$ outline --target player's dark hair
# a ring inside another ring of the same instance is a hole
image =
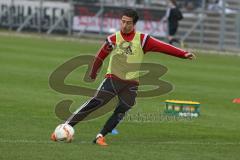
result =
[[[177,6],[177,4],[176,0],[170,0],[173,5]]]
[[[133,9],[127,8],[129,9],[125,9],[122,14],[122,16],[132,17],[131,18],[133,19],[133,23],[136,24],[139,18],[137,11]]]

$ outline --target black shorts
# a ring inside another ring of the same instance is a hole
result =
[[[99,92],[98,90],[94,97],[95,98],[100,98],[104,101],[108,101],[108,99],[112,96],[118,96],[119,102],[119,103],[123,103],[131,107],[132,106],[135,104],[135,99],[137,95],[138,85],[132,83],[124,82],[126,81],[117,80],[110,78],[106,78],[103,82],[99,87]]]

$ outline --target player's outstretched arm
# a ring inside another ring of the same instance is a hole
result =
[[[155,52],[162,53],[177,57],[182,58],[190,59],[194,59],[195,55],[187,51],[171,45],[162,41],[159,40],[153,37],[149,36],[149,37],[146,42],[144,48],[143,48],[145,53],[150,52]]]

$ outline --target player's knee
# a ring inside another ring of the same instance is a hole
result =
[[[127,105],[121,105],[117,107],[114,112],[115,113],[120,114],[118,113],[124,114],[129,110],[131,109],[131,106]]]

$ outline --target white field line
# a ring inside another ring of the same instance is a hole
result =
[[[117,141],[119,142],[113,142],[116,144],[150,144],[157,145],[155,144],[162,145],[205,145],[218,146],[235,145],[240,145],[240,142],[193,142],[175,141],[168,141],[160,142],[162,141],[156,142],[147,142],[131,141],[127,141],[129,142],[123,141],[124,142]],[[49,140],[36,140],[18,139],[14,140],[8,139],[0,139],[0,143],[25,144],[55,144],[59,142],[53,142]],[[93,142],[89,141],[74,141],[74,144],[90,144]]]

